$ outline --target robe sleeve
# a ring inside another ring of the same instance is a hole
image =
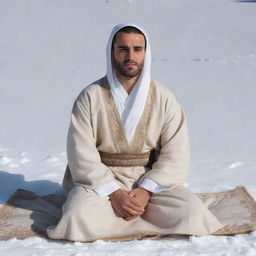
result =
[[[187,128],[187,124],[185,114],[178,102],[176,100],[174,96],[170,99],[166,101],[165,108],[165,120],[162,129],[160,137],[160,150],[159,155],[156,161],[152,166],[152,169],[145,173],[145,175],[141,178],[147,178],[151,179],[158,184],[164,187],[170,187],[174,185],[182,184],[186,183],[187,174],[189,163],[190,158],[189,141]]]
[[[153,193],[161,192],[169,189],[168,187],[164,187],[158,184],[152,180],[148,178],[146,178],[142,180],[143,181],[139,183],[139,187],[141,187]]]
[[[94,189],[95,192],[101,197],[103,197],[109,195],[113,192],[121,188],[119,184],[115,182],[111,181],[111,182],[105,184],[101,186]]]
[[[107,166],[102,163],[100,156],[96,147],[96,140],[93,135],[93,131],[91,123],[91,117],[90,104],[89,97],[85,94],[81,95],[76,99],[76,100],[73,106],[71,117],[71,121],[68,133],[67,142],[67,154],[68,162],[73,182],[76,185],[82,185],[90,189],[94,189],[110,182],[114,182],[115,180],[111,174]]]

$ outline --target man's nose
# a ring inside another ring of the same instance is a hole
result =
[[[129,49],[128,54],[128,56],[127,57],[131,60],[135,60],[135,55],[133,50],[131,49]]]

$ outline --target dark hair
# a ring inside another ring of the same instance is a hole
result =
[[[132,26],[127,26],[125,27],[124,27],[117,31],[113,38],[112,43],[112,48],[113,50],[113,46],[117,38],[117,34],[120,32],[125,33],[129,33],[127,34],[131,33],[142,34],[144,38],[145,44],[145,49],[146,47],[146,43],[147,43],[145,35],[137,28]]]

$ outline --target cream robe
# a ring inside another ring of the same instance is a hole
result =
[[[62,210],[62,218],[56,227],[51,226],[47,230],[48,236],[53,239],[67,239],[73,241],[93,241],[97,239],[129,239],[160,234],[166,235],[171,234],[206,235],[214,232],[223,227],[216,218],[197,196],[183,186],[186,181],[189,158],[189,146],[186,119],[182,109],[170,90],[152,79],[143,114],[136,128],[132,142],[128,144],[122,122],[114,101],[106,78],[104,77],[84,89],[80,94],[74,104],[72,114],[70,128],[68,134],[67,149],[69,169],[67,168],[63,183],[67,198]],[[162,186],[171,188],[168,190],[153,194],[147,206],[145,214],[131,221],[125,221],[113,211],[109,197],[99,197],[93,189],[112,181],[118,182],[120,186],[128,191],[137,186],[143,178],[149,178]],[[114,153],[141,153],[155,149],[155,161],[151,169],[144,167],[107,167],[102,163],[98,151]]]

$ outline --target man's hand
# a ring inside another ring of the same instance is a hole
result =
[[[129,196],[135,198],[139,204],[139,206],[143,208],[144,210],[144,212],[147,205],[151,195],[153,193],[141,187],[133,189],[129,192]],[[136,216],[126,217],[126,221],[127,219],[128,221],[140,215],[138,215]]]
[[[121,216],[126,220],[131,220],[144,213],[144,209],[136,198],[129,195],[128,192],[122,189],[118,189],[109,195],[113,209]]]
[[[153,193],[141,187],[133,189],[129,193],[129,195],[134,198],[137,199],[138,202],[140,207],[143,207],[144,210],[146,206],[147,205],[150,198],[152,194]]]

